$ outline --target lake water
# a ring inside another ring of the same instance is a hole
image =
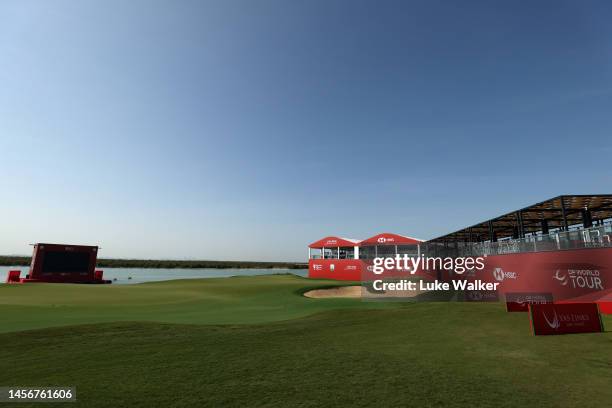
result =
[[[182,279],[217,278],[222,277],[263,275],[290,273],[299,276],[306,277],[308,273],[307,269],[199,269],[177,268],[170,269],[156,268],[98,268],[104,271],[103,278],[106,280],[112,280],[114,284],[132,284],[155,281]],[[25,277],[30,267],[23,267],[0,266],[0,283],[5,283],[9,270],[21,270],[21,277]]]

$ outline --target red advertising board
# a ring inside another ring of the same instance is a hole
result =
[[[363,281],[367,282],[380,279],[401,278],[406,278],[417,277],[427,279],[435,279],[435,272],[426,272],[419,268],[414,273],[409,269],[397,269],[394,267],[387,269],[386,267],[383,273],[377,274],[373,272],[373,264],[372,260],[351,259],[310,259],[308,277],[315,279],[327,279],[357,281]]]
[[[473,278],[491,282],[499,282],[498,290],[500,294],[505,296],[509,293],[551,293],[555,302],[571,299],[581,296],[597,294],[612,289],[612,248],[594,248],[586,249],[494,255],[487,256],[484,261],[485,267],[482,271],[475,271]],[[589,303],[593,300],[586,300],[578,303]]]
[[[309,259],[309,278],[318,279],[329,279],[353,281],[360,281],[364,266],[363,261],[359,260],[351,259]]]
[[[605,314],[612,314],[612,302],[598,302],[600,313]]]
[[[600,332],[604,331],[597,304],[593,303],[565,303],[563,304],[530,304],[529,306],[531,327],[534,335],[552,335],[578,333]]]
[[[553,297],[551,293],[506,293],[505,295],[507,312],[529,312],[529,304],[540,304],[553,303]]]

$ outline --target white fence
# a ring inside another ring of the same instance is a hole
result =
[[[606,223],[605,225],[579,230],[557,232],[545,235],[540,235],[530,236],[520,239],[516,239],[493,242],[474,243],[458,247],[459,254],[464,256],[473,255],[495,255],[526,252],[552,251],[589,248],[597,248],[612,247],[612,225]]]

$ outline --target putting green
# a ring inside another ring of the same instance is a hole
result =
[[[0,332],[7,332],[57,326],[120,321],[144,321],[189,324],[250,324],[292,319],[335,308],[385,308],[393,305],[362,302],[358,299],[308,299],[298,294],[308,288],[315,288],[345,283],[325,280],[311,280],[293,275],[264,275],[258,276],[211,279],[178,280],[132,285],[25,284],[21,285],[0,285]]]

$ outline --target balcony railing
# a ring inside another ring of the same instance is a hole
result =
[[[524,238],[493,242],[473,243],[458,247],[459,256],[472,256],[495,255],[530,252],[552,251],[591,248],[599,248],[612,247],[612,224],[606,224],[600,226],[570,231],[562,231],[544,235],[529,236]]]

